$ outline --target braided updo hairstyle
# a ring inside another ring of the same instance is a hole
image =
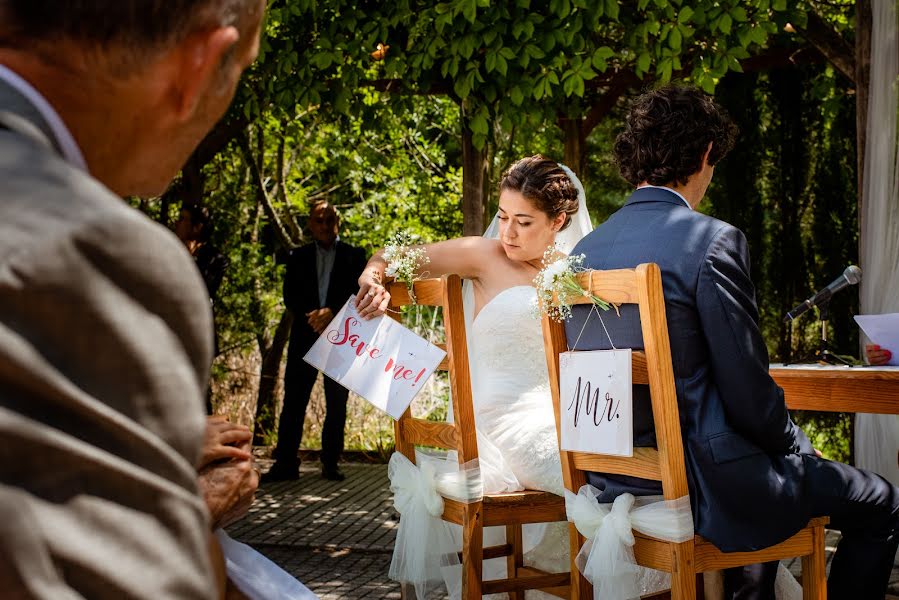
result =
[[[559,164],[539,154],[521,159],[511,165],[503,175],[499,191],[508,190],[516,191],[535,204],[536,208],[553,219],[562,213],[566,213],[566,219],[560,230],[567,228],[571,222],[571,216],[578,211],[578,192],[574,184]]]
[[[632,104],[626,118],[626,128],[616,138],[613,151],[620,172],[623,178],[635,186],[643,182],[658,186],[672,183],[681,185],[702,168],[702,159],[711,141],[712,147],[708,159],[709,165],[714,166],[732,149],[738,130],[723,108],[716,104],[711,97],[694,87],[669,85],[641,94]]]

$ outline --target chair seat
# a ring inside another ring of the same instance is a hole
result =
[[[564,498],[549,492],[533,490],[523,490],[521,491],[484,495],[481,506],[481,518],[484,526],[519,524],[563,521],[567,520]],[[466,504],[449,498],[444,498],[444,510],[442,518],[447,521],[458,524],[462,523]]]
[[[697,535],[694,540],[695,571],[705,572],[756,563],[811,555],[815,548],[813,529],[826,526],[829,522],[829,517],[812,518],[805,527],[791,537],[776,545],[756,551],[738,552],[723,552],[707,540]],[[638,563],[652,568],[671,572],[671,554],[667,549],[670,543],[634,531],[635,537],[638,541],[634,548]]]

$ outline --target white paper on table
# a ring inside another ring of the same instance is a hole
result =
[[[560,368],[560,396],[561,446],[562,450],[631,457],[633,452],[632,350],[626,349],[569,352],[559,354]]]
[[[891,351],[893,356],[886,364],[895,366],[899,365],[899,313],[890,313],[877,315],[857,315],[853,317],[871,342]]]
[[[304,357],[305,361],[395,419],[399,419],[447,353],[387,316],[364,321],[355,310],[355,295],[351,297],[328,325]]]

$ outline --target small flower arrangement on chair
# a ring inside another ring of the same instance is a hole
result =
[[[585,258],[584,254],[567,256],[559,252],[555,246],[550,246],[544,254],[543,261],[544,267],[537,275],[534,280],[537,291],[538,304],[535,316],[540,317],[544,312],[552,320],[561,322],[571,318],[572,299],[582,296],[588,298],[594,307],[607,311],[614,306],[617,313],[617,305],[605,301],[582,287],[577,278],[578,273],[588,271],[582,266]]]
[[[417,274],[418,269],[428,263],[429,259],[422,249],[412,247],[416,239],[411,234],[405,231],[399,231],[390,238],[384,248],[383,257],[387,264],[385,275],[392,278],[396,281],[405,283],[412,301],[416,302],[413,286],[415,281],[426,278],[428,273]]]

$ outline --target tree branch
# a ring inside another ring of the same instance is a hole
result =
[[[284,248],[291,249],[297,245],[291,237],[275,210],[270,197],[266,189],[265,183],[261,173],[259,165],[256,161],[250,146],[249,140],[245,132],[238,139],[246,161],[249,167],[253,184],[256,191],[257,201],[262,207],[266,215],[270,220],[279,240]]]
[[[805,29],[794,25],[794,29],[804,38],[822,53],[825,57],[835,68],[852,82],[856,84],[855,53],[854,47],[815,12],[809,12]]]

